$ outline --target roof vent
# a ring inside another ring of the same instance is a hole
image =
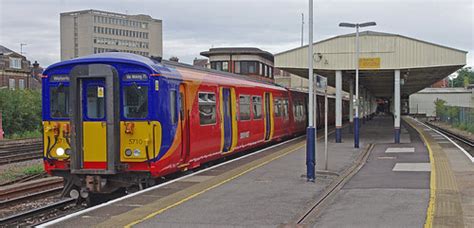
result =
[[[162,57],[160,56],[152,56],[149,58],[157,62],[161,63],[162,59]]]

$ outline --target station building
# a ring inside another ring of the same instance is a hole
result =
[[[313,59],[314,73],[328,78],[328,84],[336,88],[336,132],[340,132],[342,121],[341,111],[342,105],[342,90],[349,92],[350,100],[357,102],[350,102],[350,110],[349,119],[353,121],[355,104],[359,105],[359,117],[364,119],[377,108],[377,99],[385,99],[389,104],[390,110],[394,115],[394,139],[395,143],[400,143],[400,120],[402,104],[409,105],[409,96],[443,79],[466,64],[466,51],[396,34],[368,31],[359,33],[360,54],[359,59],[355,60],[356,53],[355,48],[356,35],[354,33],[337,36],[313,43]],[[275,54],[275,67],[308,79],[308,45]],[[355,99],[355,64],[359,64],[359,97]],[[336,133],[336,142],[340,142],[340,134]]]
[[[162,56],[163,52],[162,35],[162,21],[143,14],[135,15],[131,15],[95,10],[81,10],[83,11],[66,12],[60,14],[60,32],[61,60],[66,60],[90,54],[114,51],[127,52],[142,55],[147,57],[152,56]]]
[[[200,52],[201,55],[209,58],[209,65],[211,69],[238,74],[246,75],[259,80],[274,82],[274,57],[272,53],[251,47],[224,47],[222,48],[212,48],[208,51]]]
[[[424,115],[428,117],[432,117],[436,115],[435,101],[439,99],[446,101],[446,105],[450,106],[465,107],[474,108],[474,88],[464,88],[426,88],[413,94],[409,96],[409,114],[418,115]]]

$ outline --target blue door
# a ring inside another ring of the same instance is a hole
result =
[[[232,123],[231,102],[231,96],[230,89],[228,88],[223,88],[223,94],[222,92],[223,98],[223,113],[224,119],[223,117],[224,131],[224,143],[223,152],[226,152],[230,150],[232,143]]]

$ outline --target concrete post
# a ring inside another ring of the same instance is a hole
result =
[[[354,91],[354,87],[353,82],[351,77],[350,83],[349,100],[349,114],[350,130],[352,131],[353,124],[354,112],[354,97],[353,95]]]
[[[394,79],[394,128],[394,133],[395,143],[400,143],[400,107],[401,109],[400,102],[400,98],[401,100],[400,93],[400,70],[395,70]]]
[[[361,88],[361,110],[362,124],[365,124],[366,119],[365,112],[365,107],[366,103],[365,96],[366,91],[365,88]]]
[[[336,89],[336,97],[335,106],[336,122],[335,124],[336,130],[335,134],[336,138],[336,143],[340,143],[341,141],[341,137],[342,117],[342,71],[338,70],[339,71],[336,71],[335,79]]]

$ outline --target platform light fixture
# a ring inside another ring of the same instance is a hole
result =
[[[373,26],[377,25],[376,24],[375,22],[355,23],[351,23],[343,22],[338,25],[341,27],[356,28],[356,37],[355,44],[356,48],[355,65],[356,70],[355,89],[355,99],[354,131],[354,146],[355,148],[359,148],[359,51],[359,28]]]

